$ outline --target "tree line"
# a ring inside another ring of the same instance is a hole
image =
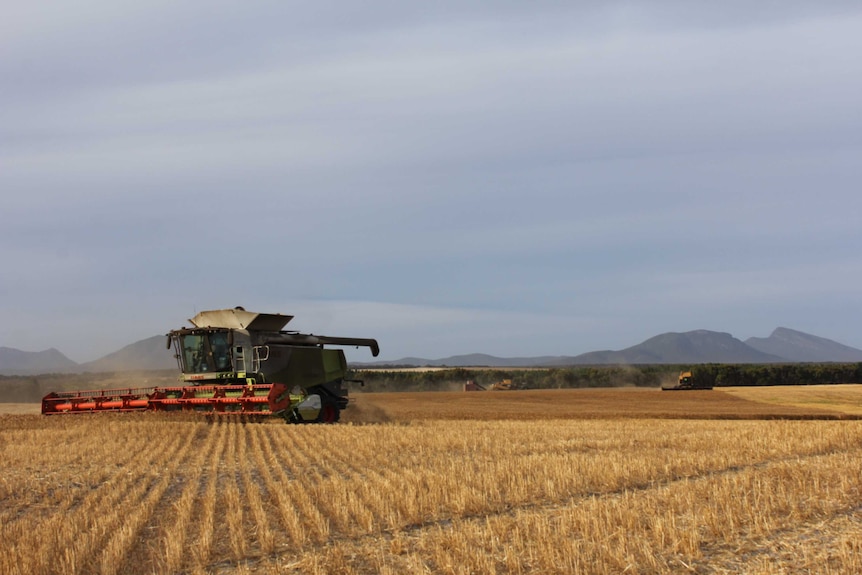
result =
[[[717,387],[726,386],[758,386],[862,383],[862,363],[794,363],[792,364],[707,364],[695,366],[692,372],[696,382],[711,384]]]
[[[862,383],[862,363],[731,364],[594,366],[525,369],[487,368],[454,368],[423,371],[389,369],[353,370],[348,377],[365,382],[362,391],[375,392],[416,391],[457,391],[470,379],[486,388],[504,379],[511,379],[516,389],[550,389],[602,387],[655,387],[676,383],[680,371],[691,371],[697,387],[797,385]],[[155,372],[80,374],[49,374],[33,376],[0,376],[0,402],[38,402],[47,392],[126,387],[182,386],[172,369]],[[360,390],[357,383],[351,389]]]
[[[364,391],[454,391],[462,388],[464,383],[471,380],[485,387],[504,379],[511,379],[517,389],[546,389],[602,387],[658,387],[676,382],[680,372],[690,370],[697,386],[713,387],[795,385],[862,383],[862,363],[799,363],[777,364],[716,364],[690,365],[677,364],[613,366],[585,366],[538,369],[472,368],[457,368],[422,371],[374,369],[353,371],[351,376],[365,383]]]

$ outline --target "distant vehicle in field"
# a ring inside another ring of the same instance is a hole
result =
[[[473,380],[468,380],[464,385],[464,391],[486,391],[509,390],[516,389],[515,385],[511,379],[505,379],[494,383],[487,387],[477,383]]]
[[[712,384],[701,380],[695,376],[692,371],[681,371],[678,377],[677,383],[674,385],[663,385],[661,390],[694,390],[698,389],[705,390],[709,390],[713,389]]]

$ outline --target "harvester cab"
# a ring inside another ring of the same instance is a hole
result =
[[[679,373],[678,380],[678,387],[683,388],[691,388],[693,385],[693,377],[691,371],[684,371]]]

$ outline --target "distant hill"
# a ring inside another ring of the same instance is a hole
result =
[[[862,362],[862,350],[856,349],[825,338],[819,337],[787,328],[779,327],[767,338],[752,337],[744,341],[747,345],[762,352],[786,358],[793,358],[793,361],[804,362]]]
[[[95,361],[79,364],[82,371],[95,372],[132,371],[176,369],[177,365],[173,350],[166,347],[166,336],[160,335],[138,341]]]
[[[11,375],[25,375],[37,373],[60,373],[76,371],[78,364],[64,355],[58,350],[53,348],[38,352],[29,352],[7,347],[0,347],[0,374]]]
[[[56,349],[51,349],[39,352],[29,352],[6,347],[0,347],[0,375],[32,375],[54,373],[108,372],[127,371],[143,371],[177,369],[177,365],[173,350],[166,349],[166,339],[164,335],[159,335],[136,342],[97,360],[80,364],[68,358]]]
[[[435,360],[413,357],[403,358],[396,361],[356,364],[357,367],[386,364],[397,365],[468,367],[473,366],[508,367],[558,367],[574,365],[675,364],[719,363],[843,362],[862,361],[862,351],[822,338],[779,327],[770,338],[752,338],[744,342],[727,333],[704,330],[698,330],[680,333],[672,332],[657,335],[637,345],[620,350],[609,350],[590,352],[575,356],[547,356],[528,358],[502,358],[481,354],[461,355]]]
[[[633,364],[692,363],[772,363],[792,360],[755,349],[728,333],[702,330],[680,333],[671,332],[655,336],[637,345],[618,351],[602,351],[586,353],[573,358],[573,364]]]

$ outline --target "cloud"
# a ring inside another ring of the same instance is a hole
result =
[[[529,349],[580,350],[631,345],[635,336],[697,328],[767,332],[794,319],[845,335],[849,344],[862,344],[852,330],[856,298],[828,278],[857,283],[860,204],[858,191],[860,138],[859,9],[847,2],[765,4],[664,2],[599,4],[446,2],[423,5],[390,2],[238,5],[226,2],[130,4],[77,0],[58,11],[7,1],[0,30],[0,71],[8,80],[0,97],[1,255],[5,270],[0,345],[108,350],[114,317],[143,338],[195,310],[258,302],[281,312],[283,303],[351,302],[367,311],[357,328],[381,323],[404,356],[483,351],[500,355]],[[333,322],[350,308],[330,308]]]

